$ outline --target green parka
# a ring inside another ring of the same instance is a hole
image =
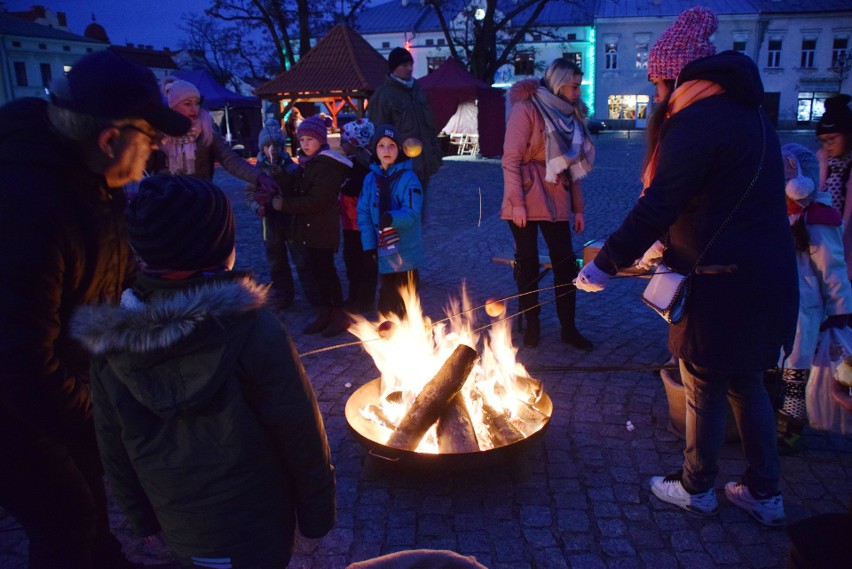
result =
[[[74,317],[74,335],[93,352],[92,393],[100,451],[113,492],[139,536],[161,531],[182,563],[198,557],[230,559],[234,567],[283,568],[291,554],[297,518],[300,533],[315,539],[331,530],[335,517],[335,479],[325,432],[313,390],[291,342],[277,318],[265,308],[267,290],[246,276],[230,273],[220,277],[171,282],[140,276],[132,294],[125,291],[121,306],[84,307]]]

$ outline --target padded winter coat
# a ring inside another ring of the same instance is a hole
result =
[[[132,293],[125,293],[121,306],[85,307],[74,318],[75,335],[93,352],[92,385],[99,448],[112,490],[138,535],[150,535],[160,530],[175,553],[184,564],[197,557],[230,559],[234,567],[284,567],[291,554],[297,520],[301,535],[318,539],[332,529],[335,518],[335,479],[324,427],[312,388],[288,335],[272,312],[265,308],[267,291],[248,277],[230,273],[219,277],[180,281],[163,281],[140,275]]]
[[[0,109],[0,243],[0,267],[0,392],[0,433],[29,431],[36,436],[44,434],[70,440],[91,433],[91,402],[88,388],[89,356],[70,336],[71,311],[83,303],[116,301],[134,273],[135,263],[126,240],[123,213],[125,198],[121,188],[106,188],[105,179],[86,168],[80,148],[55,132],[48,121],[46,100],[28,98],[16,100]]]
[[[762,169],[751,191],[701,261],[701,265],[736,265],[735,273],[694,275],[687,302],[685,319],[669,327],[669,349],[675,357],[699,366],[720,371],[759,371],[775,366],[782,347],[789,353],[795,332],[799,296],[794,245],[786,212],[782,156],[777,135],[760,108],[764,91],[754,62],[742,54],[730,51],[692,61],[681,71],[679,84],[698,79],[709,80],[722,86],[726,92],[693,103],[663,122],[655,177],[621,225],[608,239],[593,262],[602,270],[612,275],[641,256],[653,243],[668,234],[668,245],[663,258],[668,267],[687,274],[743,195],[763,160]],[[761,157],[765,132],[765,154]]]

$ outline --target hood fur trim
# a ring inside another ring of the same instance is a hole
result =
[[[519,81],[511,86],[509,90],[509,101],[511,105],[531,99],[537,90],[541,86],[541,82],[537,79],[532,78]]]
[[[134,353],[145,353],[167,348],[187,337],[205,321],[235,316],[260,309],[267,303],[269,286],[258,284],[248,276],[232,280],[217,280],[164,297],[156,297],[151,302],[138,305],[123,302],[121,306],[108,305],[84,306],[77,310],[72,320],[71,335],[96,355],[119,351],[128,351]]]

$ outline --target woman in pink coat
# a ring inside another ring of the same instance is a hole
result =
[[[509,91],[510,107],[503,152],[504,194],[500,218],[508,221],[516,246],[516,277],[519,293],[534,291],[539,287],[538,231],[543,235],[553,266],[557,314],[560,322],[562,342],[589,352],[594,346],[578,331],[575,324],[576,290],[572,283],[578,272],[571,239],[571,217],[573,213],[573,230],[579,233],[584,229],[584,203],[579,180],[592,169],[594,158],[594,147],[583,116],[584,106],[580,98],[580,86],[583,74],[577,65],[561,57],[550,64],[542,80],[530,79],[517,82]],[[530,347],[538,346],[540,336],[538,294],[534,292],[520,297],[520,306],[528,321],[523,343]]]

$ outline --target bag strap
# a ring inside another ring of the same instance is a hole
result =
[[[758,108],[758,116],[762,129],[762,140],[761,157],[757,168],[749,184],[729,214],[711,238],[700,255],[696,260],[688,275],[693,275],[707,252],[728,225],[736,212],[738,211],[753,188],[762,171],[765,158],[766,146],[766,131],[765,120],[760,108]]]

